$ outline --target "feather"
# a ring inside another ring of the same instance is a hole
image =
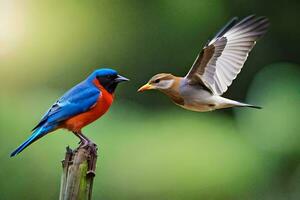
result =
[[[30,137],[17,148],[12,152],[10,156],[12,157],[15,156],[21,152],[31,144],[48,133],[54,130],[56,128],[53,126],[49,126],[47,127],[41,127],[35,130]]]
[[[224,93],[241,70],[250,52],[254,46],[257,40],[265,34],[269,25],[268,19],[264,17],[256,17],[251,15],[236,23],[234,19],[226,25],[211,41],[208,45],[204,47],[186,76],[190,84],[198,84],[199,82],[203,83],[215,94],[220,95]]]

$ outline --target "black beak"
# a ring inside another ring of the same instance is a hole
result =
[[[120,83],[121,82],[128,81],[130,80],[120,75],[118,75],[116,79],[115,77],[115,82]]]

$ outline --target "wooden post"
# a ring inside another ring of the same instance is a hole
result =
[[[93,181],[95,174],[97,155],[97,148],[95,144],[90,144],[84,147],[79,147],[73,151],[68,147],[66,149],[65,159],[62,162],[63,171],[61,179],[60,195],[59,200],[91,200],[93,184]]]

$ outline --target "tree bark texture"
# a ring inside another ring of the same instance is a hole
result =
[[[79,146],[76,150],[71,150],[68,146],[66,149],[65,159],[62,162],[63,171],[61,179],[60,195],[59,200],[91,200],[92,194],[93,182],[95,175],[96,164],[97,156],[97,148],[95,144],[89,144],[84,147]]]

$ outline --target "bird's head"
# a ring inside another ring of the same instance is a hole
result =
[[[147,91],[145,90],[150,90],[154,89],[164,91],[169,89],[173,86],[175,79],[175,78],[172,74],[166,73],[161,73],[154,76],[144,85],[138,89],[138,92]]]
[[[130,80],[118,74],[116,70],[104,68],[102,69],[98,69],[93,72],[89,77],[90,80],[92,81],[97,80],[101,86],[105,88],[108,92],[113,93],[120,82],[128,81]]]

